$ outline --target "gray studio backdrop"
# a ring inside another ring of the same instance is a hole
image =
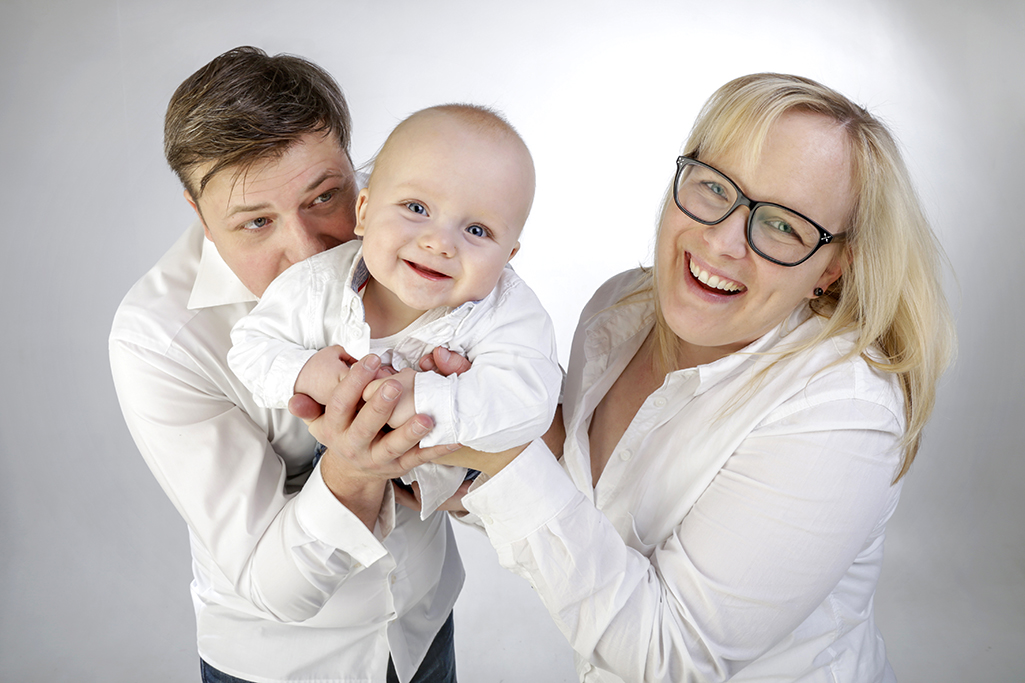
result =
[[[1021,215],[1025,143],[1024,6],[1020,1],[774,2],[411,2],[198,2],[6,0],[0,5],[0,288],[4,299],[0,354],[0,681],[196,681],[187,532],[141,460],[122,421],[107,367],[106,337],[117,302],[186,227],[192,216],[161,154],[162,112],[176,84],[213,56],[240,43],[308,56],[335,74],[350,100],[355,122],[354,159],[367,160],[396,121],[416,108],[447,101],[476,101],[504,109],[533,150],[538,170],[537,200],[514,265],[538,292],[556,322],[564,361],[579,308],[607,276],[648,260],[656,211],[682,141],[702,101],[721,83],[742,73],[767,70],[798,72],[830,84],[870,107],[892,125],[905,148],[922,197],[952,264],[948,290],[957,310],[961,347],[958,364],[945,378],[937,411],[891,527],[876,609],[894,667],[901,681],[1025,680],[1025,482],[1022,337],[1025,245]],[[487,539],[471,530],[457,529],[469,576],[456,610],[459,665],[463,681],[575,681],[569,650],[527,584],[498,567]]]

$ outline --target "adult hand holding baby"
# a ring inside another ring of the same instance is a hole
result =
[[[387,481],[405,473],[414,467],[452,452],[459,446],[442,445],[422,450],[416,443],[433,428],[433,421],[426,415],[417,415],[386,435],[380,432],[389,419],[403,391],[401,384],[391,380],[385,381],[380,390],[363,405],[362,395],[367,386],[377,378],[381,365],[378,356],[369,355],[351,366],[320,413],[320,406],[307,396],[296,394],[288,406],[297,417],[308,421],[311,434],[327,448],[321,464],[321,472],[325,483],[334,495],[372,530],[377,519]]]

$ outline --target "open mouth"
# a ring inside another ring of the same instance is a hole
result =
[[[747,290],[742,284],[711,274],[698,266],[691,257],[689,264],[690,272],[694,279],[701,288],[716,294],[730,296],[737,295]]]
[[[405,259],[405,264],[420,276],[430,280],[435,280],[450,279],[450,276],[440,272],[425,267],[417,263]]]

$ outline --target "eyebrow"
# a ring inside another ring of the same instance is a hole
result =
[[[225,218],[229,218],[237,214],[262,211],[270,207],[270,203],[264,203],[249,205],[238,205],[232,208],[225,214]],[[303,190],[304,194],[312,191],[329,179],[335,178],[344,179],[344,174],[338,171],[328,170],[320,175]]]

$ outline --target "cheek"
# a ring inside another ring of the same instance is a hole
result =
[[[316,232],[326,242],[332,246],[349,241],[355,238],[355,218],[353,212],[337,211],[327,216],[323,216],[315,221]]]
[[[266,288],[285,268],[288,263],[277,254],[259,250],[253,250],[246,253],[236,255],[238,259],[235,264],[229,264],[249,290],[260,297]]]

